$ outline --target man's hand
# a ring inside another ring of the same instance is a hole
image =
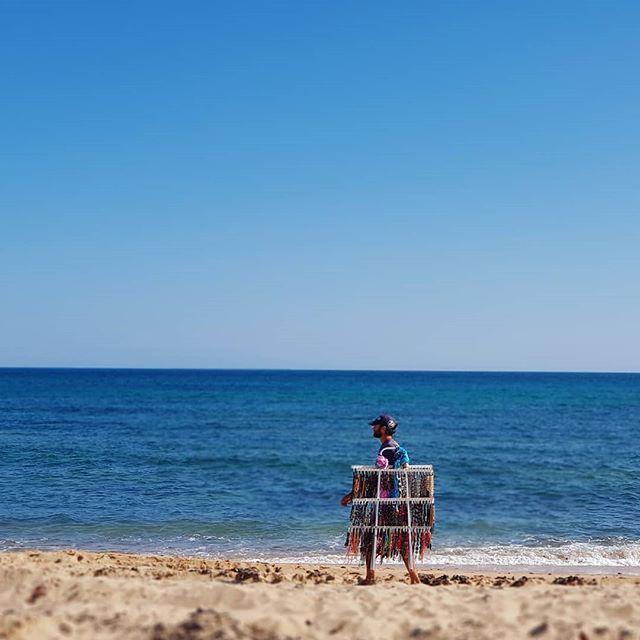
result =
[[[352,492],[348,492],[350,493],[344,495],[341,500],[340,503],[342,506],[346,506],[350,504],[352,500]]]

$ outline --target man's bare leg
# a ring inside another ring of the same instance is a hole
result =
[[[403,560],[408,572],[410,580],[410,584],[420,584],[420,579],[417,573],[414,568],[412,568],[410,563],[409,554],[405,553],[403,556]]]
[[[373,568],[372,557],[372,550],[370,549],[366,554],[366,575],[364,579],[360,584],[367,585],[371,585],[375,584],[375,572]]]

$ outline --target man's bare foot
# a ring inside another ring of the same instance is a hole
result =
[[[365,577],[367,578],[359,578],[358,581],[358,585],[362,586],[366,586],[373,585],[376,583],[375,578]]]
[[[410,571],[409,574],[410,580],[410,584],[421,584],[421,581],[418,575],[415,571]]]

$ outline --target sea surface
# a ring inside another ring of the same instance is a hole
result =
[[[399,421],[397,440],[408,450],[413,463],[435,465],[437,518],[433,550],[425,562],[435,565],[617,568],[640,571],[640,374],[502,373],[178,370],[0,369],[0,550],[78,548],[290,561],[344,562],[344,539],[350,510],[340,507],[339,498],[351,488],[351,464],[373,464],[378,445],[367,422],[380,413],[390,413]]]

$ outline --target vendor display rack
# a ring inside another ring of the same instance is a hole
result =
[[[433,529],[435,524],[434,473],[432,465],[413,465],[398,469],[380,468],[373,466],[352,466],[353,476],[351,512],[346,544],[348,555],[358,554],[372,569],[377,560],[404,558],[410,568],[415,568],[416,559],[423,560],[427,549],[431,549]]]

